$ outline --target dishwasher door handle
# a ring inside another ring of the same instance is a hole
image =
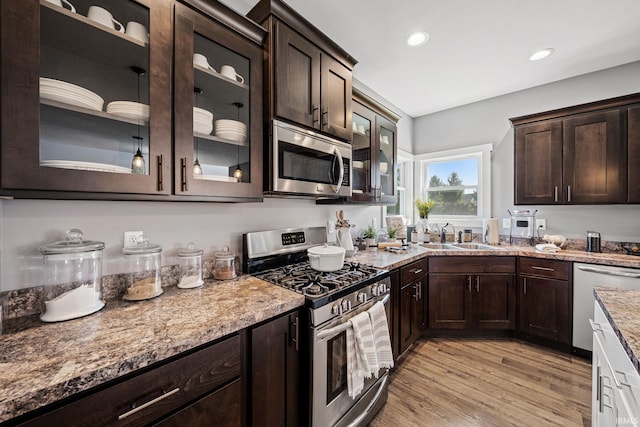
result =
[[[604,269],[593,267],[579,265],[577,268],[582,271],[608,275],[615,276],[631,278],[636,278],[640,279],[640,273],[622,272]]]

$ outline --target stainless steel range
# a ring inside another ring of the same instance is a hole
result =
[[[347,262],[342,269],[332,272],[320,272],[310,268],[305,252],[308,248],[326,243],[326,230],[323,226],[250,233],[243,235],[244,271],[264,280],[305,295],[307,333],[304,347],[308,350],[308,369],[302,376],[309,384],[311,396],[309,400],[309,424],[313,426],[366,426],[387,400],[388,386],[388,369],[381,369],[376,378],[366,379],[362,393],[355,398],[349,396],[347,388],[347,370],[346,331],[350,326],[349,319],[361,312],[367,310],[379,300],[385,304],[388,319],[390,319],[390,280],[388,271],[361,264]]]

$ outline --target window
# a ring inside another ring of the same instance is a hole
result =
[[[430,221],[443,222],[451,222],[455,224],[480,227],[482,218],[490,216],[490,154],[492,147],[490,143],[486,145],[426,154],[416,157],[419,165],[417,173],[418,187],[417,194],[425,200],[435,200],[436,204],[429,215]]]
[[[383,212],[383,217],[395,215],[401,216],[410,222],[413,217],[413,157],[411,154],[398,150],[398,158],[396,172],[396,184],[397,200],[395,205],[389,205],[385,207],[386,212]]]

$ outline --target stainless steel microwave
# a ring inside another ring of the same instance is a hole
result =
[[[272,141],[269,154],[270,165],[268,181],[270,185],[268,192],[276,194],[289,194],[294,195],[335,197],[351,195],[352,149],[350,144],[284,122],[273,120]]]

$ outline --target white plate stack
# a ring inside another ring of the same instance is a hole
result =
[[[90,162],[66,160],[42,160],[40,163],[41,166],[69,169],[93,171],[117,173],[131,174],[131,168],[108,164]]]
[[[93,110],[102,111],[104,100],[97,94],[89,90],[79,86],[66,82],[49,78],[40,77],[40,98],[63,103]]]
[[[193,107],[193,123],[194,133],[206,134],[206,135],[210,134],[213,129],[213,113],[198,107]]]
[[[245,123],[239,121],[226,119],[220,119],[215,121],[215,135],[221,138],[230,140],[235,141],[239,143],[244,143],[246,140],[247,131],[247,127]]]
[[[147,123],[149,119],[149,106],[141,103],[129,101],[111,101],[106,108],[106,112],[117,116],[135,120],[140,120]]]

